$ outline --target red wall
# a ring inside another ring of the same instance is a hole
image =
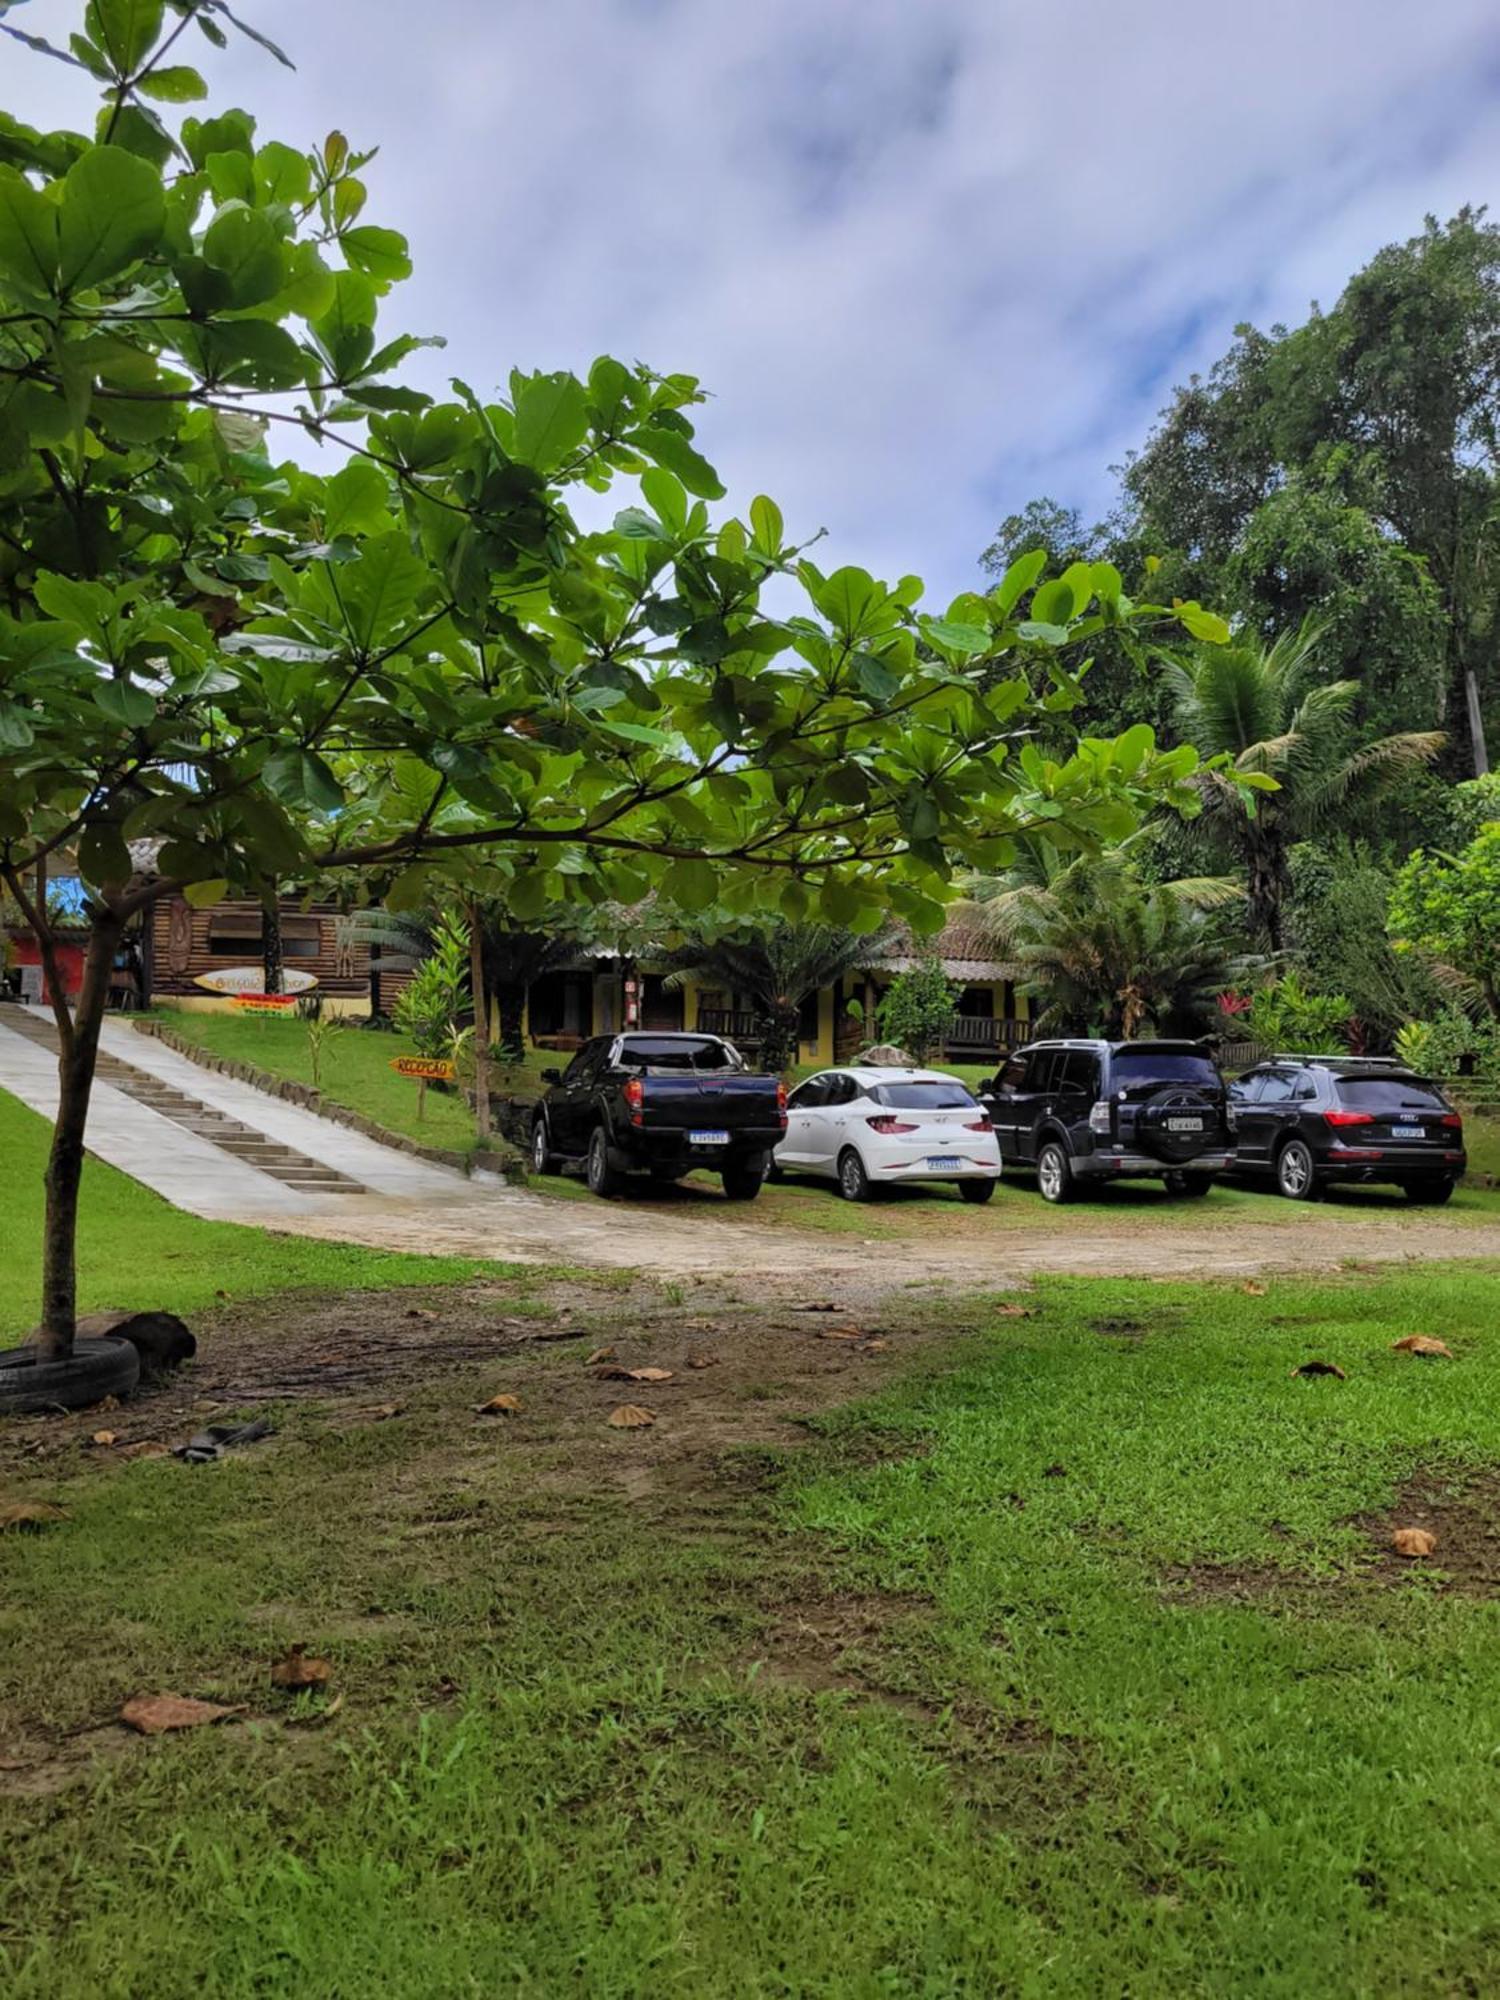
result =
[[[84,948],[80,945],[61,943],[57,947],[57,954],[61,967],[67,997],[76,996],[81,986],[84,966]],[[13,940],[14,952],[13,963],[18,966],[37,966],[42,962],[39,948],[32,939],[21,937]]]

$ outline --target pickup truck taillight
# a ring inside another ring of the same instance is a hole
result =
[[[630,1121],[633,1126],[643,1126],[644,1084],[640,1077],[631,1077],[624,1085],[622,1095],[625,1103],[629,1110]]]
[[[1367,1112],[1331,1109],[1324,1113],[1325,1122],[1332,1127],[1339,1128],[1374,1124],[1373,1114]]]
[[[918,1126],[909,1122],[905,1122],[888,1115],[869,1117],[867,1122],[873,1131],[883,1136],[888,1136],[917,1131]]]
[[[1094,1134],[1108,1135],[1111,1128],[1111,1107],[1108,1100],[1098,1100],[1092,1105],[1089,1116],[1089,1127]]]
[[[788,1094],[785,1082],[778,1080],[777,1089],[778,1123],[784,1131],[788,1126],[788,1117],[787,1113],[788,1099]]]

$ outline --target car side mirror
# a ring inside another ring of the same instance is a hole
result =
[[[556,1068],[546,1068],[541,1071],[541,1082],[550,1085],[562,1083],[562,1072]]]

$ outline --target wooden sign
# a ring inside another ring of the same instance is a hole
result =
[[[411,1077],[423,1082],[431,1080],[452,1081],[456,1074],[454,1062],[443,1059],[405,1056],[392,1059],[390,1067],[401,1075]]]
[[[239,1010],[255,1012],[282,1013],[296,1006],[296,996],[287,994],[271,995],[252,993],[242,993],[231,996],[231,1005]]]

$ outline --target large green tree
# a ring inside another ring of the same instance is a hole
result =
[[[278,880],[385,898],[394,907],[494,899],[521,925],[659,888],[679,907],[873,926],[889,908],[919,931],[938,927],[955,865],[1000,866],[1016,833],[1044,825],[1103,842],[1155,801],[1190,800],[1194,753],[1072,736],[1047,755],[1026,739],[1045,719],[1051,744],[1082,698],[1071,664],[1100,631],[1169,614],[1133,602],[1109,565],[1079,565],[1048,581],[1032,563],[933,616],[911,576],[890,587],[853,566],[825,575],[802,555],[769,498],[711,519],[724,490],[693,435],[694,379],[600,358],[586,374],[517,371],[488,399],[459,381],[441,403],[393,379],[420,338],[379,326],[388,290],[409,268],[403,238],[366,217],[365,154],[336,131],[308,152],[262,137],[243,110],[166,117],[207,92],[183,52],[238,25],[221,0],[91,0],[63,55],[97,77],[104,99],[94,133],[41,132],[0,113],[0,877],[40,927],[60,1041],[60,1102],[48,1172],[41,1350],[67,1353],[75,1326],[74,1240],[88,1106],[111,963],[124,929],[166,895],[204,904]],[[76,1008],[67,1004],[35,872],[67,850],[89,891],[87,968]],[[569,502],[624,480],[629,502],[606,528],[580,528]],[[282,437],[334,445],[339,470],[311,470],[272,455]],[[1214,623],[1189,605],[1179,615],[1201,633]]]

